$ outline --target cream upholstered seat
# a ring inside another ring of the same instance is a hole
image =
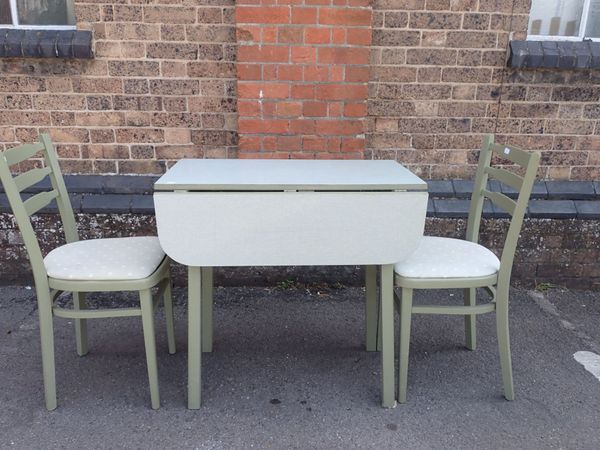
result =
[[[425,236],[421,240],[418,247],[410,257],[395,265],[395,273],[400,276],[408,278],[464,278],[489,276],[497,273],[500,268],[500,261],[493,252],[474,242],[450,238]]]
[[[134,280],[148,278],[159,266],[165,256],[157,237],[142,237],[107,238],[78,241],[66,244],[51,251],[44,259],[44,264],[49,277],[58,279],[79,280]]]

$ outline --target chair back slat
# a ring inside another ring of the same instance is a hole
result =
[[[56,200],[67,242],[78,241],[78,235],[75,220],[69,198],[60,169],[55,151],[49,136],[42,133],[39,143],[23,145],[0,152],[0,178],[26,247],[37,284],[39,280],[47,279],[42,252],[30,219],[31,215],[42,209],[52,201]],[[10,167],[33,156],[41,151],[45,166],[41,169],[34,169],[20,175],[13,176]],[[43,180],[47,175],[51,181],[51,189],[39,193],[23,201],[21,191]]]
[[[485,168],[490,166],[492,154],[492,148],[494,144],[494,135],[485,135],[479,157],[479,162],[473,188],[473,194],[471,200],[467,226],[466,239],[473,242],[478,242],[480,224],[483,211],[485,197],[481,193],[487,184],[488,176]]]
[[[507,212],[512,216],[516,210],[517,202],[511,199],[504,194],[496,192],[485,190],[482,191],[483,196],[487,197],[491,202],[500,207]]]
[[[58,161],[54,147],[48,134],[40,134],[40,140],[45,146],[46,165],[51,168],[51,172],[49,176],[53,189],[59,193],[57,204],[61,218],[67,243],[78,241],[79,239],[75,219],[70,200]]]
[[[515,203],[515,209],[506,236],[502,252],[500,269],[498,279],[498,288],[503,290],[502,295],[508,299],[508,292],[513,263],[517,245],[528,204],[531,194],[539,165],[540,158],[540,154],[536,152],[527,153],[527,164],[522,167],[526,170],[523,179],[523,184]]]
[[[44,150],[44,144],[40,142],[39,143],[27,144],[15,147],[4,151],[4,156],[8,165],[8,167],[19,163],[32,157],[37,153]]]
[[[59,194],[55,189],[51,191],[45,191],[34,195],[23,202],[27,215],[30,216],[34,214],[49,204],[53,200],[57,198]]]
[[[520,215],[524,216],[531,191],[540,157],[539,153],[526,151],[513,146],[495,144],[493,135],[486,135],[479,157],[479,163],[476,175],[471,202],[466,239],[477,243],[479,239],[479,231],[483,209],[484,198],[487,198],[510,214],[514,218]],[[516,202],[504,194],[497,192],[491,192],[486,189],[489,178],[495,179],[520,192]],[[493,155],[497,155],[510,161],[525,171],[525,175],[521,176],[505,169],[491,166]]]
[[[485,170],[490,177],[507,185],[518,191],[520,191],[523,184],[523,178],[516,174],[507,170],[494,167],[486,167]]]
[[[524,168],[528,165],[532,154],[528,152],[516,147],[512,146],[508,146],[497,144],[492,145],[492,151],[498,156]]]
[[[498,287],[504,294],[508,289],[516,247],[539,164],[540,154],[536,152],[528,152],[517,147],[494,144],[494,135],[488,135],[484,140],[479,159],[479,163],[475,180],[467,229],[467,239],[473,242],[478,242],[484,199],[488,199],[511,215],[510,223],[503,246],[498,281]],[[516,201],[502,193],[489,191],[486,187],[489,177],[493,178],[516,189],[518,193]],[[524,174],[522,177],[506,170],[491,166],[493,155],[497,155],[512,162],[519,167]]]
[[[30,187],[41,181],[49,175],[52,171],[50,167],[44,167],[42,168],[35,168],[30,170],[15,177],[14,180],[16,186],[19,192],[21,192]]]

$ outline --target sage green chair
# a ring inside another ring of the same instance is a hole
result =
[[[41,134],[39,143],[23,145],[0,152],[0,177],[27,250],[34,276],[38,305],[46,408],[51,411],[57,407],[54,352],[53,315],[74,320],[77,352],[81,357],[88,353],[86,319],[135,316],[141,316],[142,320],[152,408],[158,409],[160,405],[154,327],[154,312],[160,297],[164,298],[169,353],[175,353],[175,348],[170,275],[170,260],[163,252],[156,237],[134,237],[105,239],[79,240],[73,211],[52,143],[48,135]],[[31,222],[30,217],[54,200],[57,204],[67,243],[43,256]],[[140,307],[108,309],[86,309],[85,293],[100,291],[139,291]],[[13,177],[10,168],[38,154],[44,159],[44,167],[32,169]],[[24,200],[21,194],[25,189],[42,181],[47,177],[51,180],[51,190],[40,192]],[[56,298],[63,292],[72,292],[73,309],[66,309],[54,305]],[[152,295],[152,287],[158,287],[157,295]]]
[[[496,312],[497,333],[505,399],[514,400],[514,394],[508,322],[510,277],[517,243],[541,156],[537,153],[530,153],[514,147],[495,144],[493,135],[489,135],[484,139],[473,189],[466,236],[466,240],[438,237],[424,237],[415,252],[407,259],[395,265],[395,285],[401,288],[401,297],[396,296],[396,305],[400,315],[400,325],[398,399],[400,403],[406,403],[411,320],[413,314],[445,314],[465,316],[466,347],[472,350],[476,349],[476,316],[485,313]],[[488,249],[478,244],[480,224],[485,198],[512,215],[500,260]],[[464,288],[464,305],[449,306],[431,305],[413,305],[413,289],[446,289]],[[501,193],[489,191],[486,187],[490,177],[518,191],[516,201]],[[520,167],[522,176],[512,171],[490,165],[493,157],[506,159]],[[490,303],[476,304],[476,288],[485,288],[491,297]]]

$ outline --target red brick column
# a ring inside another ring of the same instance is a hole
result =
[[[363,158],[365,146],[365,124],[368,90],[372,11],[368,0],[238,0],[236,5],[238,101],[239,158]]]

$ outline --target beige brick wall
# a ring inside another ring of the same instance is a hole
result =
[[[95,60],[56,60],[0,59],[0,109],[0,140],[2,147],[36,139],[39,132],[49,132],[57,145],[64,172],[101,173],[162,173],[169,162],[185,157],[236,157],[237,142],[235,105],[236,101],[234,0],[197,1],[193,0],[75,0],[78,28],[94,30]]]
[[[0,148],[35,139],[40,132],[49,132],[56,142],[65,172],[94,173],[162,173],[171,162],[184,157],[237,157],[237,148],[235,0],[75,0],[79,29],[93,29],[96,58],[91,60],[0,59]],[[373,0],[371,57],[365,158],[395,158],[427,178],[471,177],[478,148],[483,133],[496,132],[501,140],[544,152],[539,176],[555,179],[600,179],[600,73],[592,71],[514,71],[504,68],[508,38],[525,38],[530,4],[528,0]],[[291,7],[322,4],[313,0],[281,0],[275,3]]]
[[[530,5],[529,0],[375,0],[373,12],[373,35],[369,111],[370,116],[367,149],[367,158],[392,158],[406,164],[426,178],[471,177],[476,165],[476,150],[484,133],[497,132],[499,140],[543,151],[540,176],[553,179],[576,179],[587,180],[600,178],[600,127],[599,123],[600,75],[597,71],[514,71],[505,68],[507,42],[511,36],[515,39],[525,39]]]

